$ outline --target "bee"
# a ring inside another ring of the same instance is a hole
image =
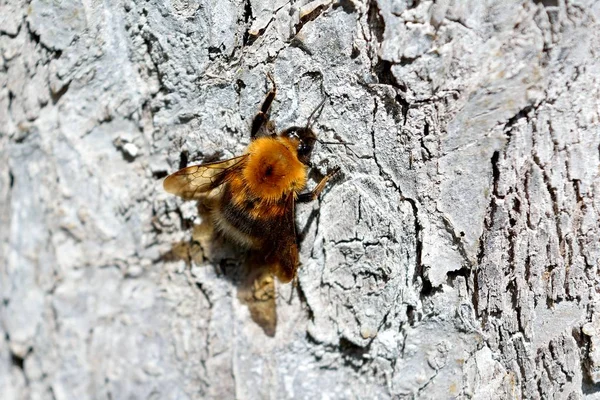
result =
[[[200,200],[207,204],[211,221],[217,231],[230,240],[254,252],[260,263],[283,283],[287,283],[296,277],[299,261],[295,219],[295,203],[309,202],[317,199],[329,180],[340,171],[338,166],[323,177],[312,191],[305,192],[311,153],[318,139],[312,128],[315,114],[324,107],[324,100],[309,116],[306,126],[302,127],[293,126],[277,133],[269,112],[276,93],[276,85],[271,75],[267,74],[272,86],[251,124],[251,141],[244,154],[227,160],[186,167],[168,176],[163,182],[164,190],[188,200]]]

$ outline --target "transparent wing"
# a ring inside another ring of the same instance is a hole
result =
[[[193,199],[197,199],[216,188],[228,180],[232,173],[241,168],[248,155],[243,155],[228,160],[217,162],[187,167],[180,170],[170,175],[164,180],[163,185],[165,191],[188,200]]]

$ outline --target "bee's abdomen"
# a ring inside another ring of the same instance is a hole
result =
[[[285,212],[284,205],[277,202],[268,202],[259,198],[253,197],[244,191],[233,193],[231,186],[227,185],[223,193],[223,197],[221,202],[219,208],[213,211],[213,217],[217,228],[225,235],[229,238],[247,247],[262,247],[265,243],[277,229],[281,221],[281,214]]]

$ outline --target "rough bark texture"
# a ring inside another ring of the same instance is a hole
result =
[[[0,1],[0,235],[1,263],[0,390],[3,399],[370,398],[597,398],[600,394],[600,225],[600,82],[600,3],[593,0],[441,0],[315,1],[253,0],[91,1],[8,0]],[[200,222],[196,207],[163,192],[161,179],[184,164],[240,155],[249,141],[249,124],[268,88],[265,72],[271,71],[279,88],[272,115],[279,128],[302,123],[326,94],[329,99],[316,127],[322,140],[353,142],[351,146],[316,147],[311,184],[336,164],[344,171],[315,204],[298,207],[298,229],[302,234],[298,292],[279,284],[277,334],[268,338],[237,297],[236,273],[241,253],[227,244],[197,238],[193,227]]]

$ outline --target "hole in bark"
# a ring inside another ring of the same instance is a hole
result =
[[[374,72],[376,75],[380,84],[387,84],[396,87],[400,87],[396,79],[391,70],[392,64],[391,62],[385,60],[379,59],[378,63],[374,66]]]
[[[307,48],[305,44],[300,40],[296,37],[293,37],[289,45],[292,47],[298,48],[307,54],[311,56],[312,56],[312,53],[309,48]]]
[[[500,173],[498,165],[500,155],[499,151],[495,151],[491,159],[492,167],[493,171],[493,192],[494,196],[501,198],[503,197],[498,195],[498,185],[500,178]]]
[[[57,103],[64,94],[68,91],[70,83],[64,85],[60,90],[55,93],[51,91],[50,96],[51,94],[51,100],[53,105],[57,104]]]
[[[429,132],[430,128],[429,124],[425,121],[424,130],[423,136],[420,139],[420,145],[422,149],[422,153],[423,161],[427,161],[431,159],[432,157],[430,150],[427,147],[425,143],[424,138],[429,135]],[[406,121],[407,116],[408,108],[406,108],[406,115],[403,107],[403,113],[404,121]]]
[[[250,22],[253,17],[252,7],[251,2],[250,0],[247,0],[244,5],[244,22],[246,23]]]
[[[318,18],[329,5],[327,4],[321,4],[308,13],[300,16],[299,22],[295,25],[295,29],[296,35],[302,29],[305,24]]]
[[[135,160],[135,156],[123,150],[123,148],[118,149],[121,150],[121,153],[124,159],[128,162],[132,162]]]
[[[242,79],[237,79],[236,82],[235,87],[236,91],[238,94],[239,95],[244,88],[246,88],[247,85],[245,83]]]
[[[416,321],[415,310],[413,306],[412,305],[408,305],[406,311],[407,319],[410,326],[414,326],[414,325]]]
[[[397,88],[396,95],[393,99],[389,96],[382,98],[384,107],[389,114],[393,115],[395,120],[399,122],[398,110],[401,114],[403,119],[403,124],[406,124],[408,112],[410,107],[410,105],[403,96],[401,92],[406,92],[407,88],[404,84],[397,81],[391,70],[392,64],[388,61],[380,59],[373,69],[373,73],[377,76],[378,83],[392,86],[392,87]],[[397,105],[401,106],[399,111]]]
[[[417,60],[417,57],[406,57],[402,56],[399,63],[400,66],[405,66],[410,64]]]
[[[530,105],[523,108],[506,122],[504,130],[507,134],[510,134],[514,125],[522,118],[527,118],[529,112],[533,110],[533,106]]]
[[[179,115],[178,116],[179,123],[184,124],[185,124],[199,117],[199,115],[195,113],[183,113]]]
[[[558,7],[559,5],[559,4],[558,0],[534,0],[532,1],[536,4],[541,4],[545,7]]]
[[[582,376],[582,393],[587,394],[600,393],[600,386],[594,384],[592,376],[590,374],[592,366],[590,365],[590,361],[589,356],[581,359],[581,368],[584,372]],[[580,327],[573,327],[571,333],[572,336],[580,350],[582,354],[588,354],[590,350],[590,338],[583,334]]]
[[[589,372],[587,372],[583,374],[582,385],[582,391],[584,395],[591,395],[600,393],[600,385],[594,383],[591,377],[589,376]]]
[[[355,370],[358,371],[364,363],[364,356],[368,351],[368,347],[364,348],[355,344],[346,338],[342,337],[339,341],[339,349],[343,356],[344,362]]]
[[[423,278],[422,283],[423,287],[422,285],[421,293],[420,293],[422,297],[431,295],[434,291],[434,289],[431,283],[428,279]]]
[[[416,8],[420,4],[420,0],[414,0],[410,1],[410,0],[407,2],[407,6],[410,10],[410,8]]]
[[[517,317],[520,313],[520,309],[518,299],[518,290],[516,286],[515,280],[510,280],[506,287],[506,291],[511,294],[510,295],[511,303],[513,311],[514,309],[517,313]],[[517,321],[519,321],[519,327],[521,330],[520,323],[520,318],[517,318]]]
[[[470,269],[466,267],[463,267],[457,270],[447,272],[447,275],[449,282],[453,282],[458,276],[461,276],[467,278],[469,277],[471,273]]]
[[[209,59],[212,60],[216,59],[219,54],[221,53],[221,49],[219,47],[211,46],[209,48],[208,46],[208,51]]]
[[[161,170],[157,171],[154,171],[152,174],[152,176],[156,179],[161,179],[167,176],[168,175],[167,171]]]
[[[9,170],[9,187],[12,188],[14,187],[14,180],[15,182],[14,176],[12,172],[12,171]]]
[[[353,1],[347,0],[340,0],[336,3],[335,3],[333,7],[336,8],[340,7],[344,10],[343,11],[349,14],[356,12],[356,7]]]
[[[250,0],[246,0],[244,7],[244,23],[249,24],[253,18],[252,8]],[[250,26],[248,26],[243,35],[243,46],[251,45],[255,38],[254,39],[250,37],[250,33],[249,32]]]
[[[520,214],[521,210],[521,204],[519,199],[515,197],[513,200],[513,210],[517,215]],[[514,213],[511,213],[509,220],[509,223],[511,227],[512,227],[516,226],[517,220]]]
[[[9,90],[8,93],[8,110],[11,110],[12,103],[15,97],[14,93],[13,92]]]
[[[245,43],[245,44],[249,46],[253,44],[260,36],[264,34],[265,30],[266,29],[260,29],[254,34],[252,34],[248,33],[248,37]]]
[[[385,29],[385,23],[381,15],[376,1],[371,1],[369,5],[367,17],[367,22],[372,32],[375,36],[378,42],[383,42],[384,33]]]
[[[48,52],[55,59],[59,59],[62,54],[62,50],[56,50],[52,48],[46,46],[41,40],[41,36],[34,31],[31,27],[29,23],[26,23],[27,28],[27,32],[31,41],[35,43]]]
[[[513,209],[516,213],[520,214],[521,212],[521,203],[520,201],[516,196],[513,200]]]
[[[474,271],[473,272],[473,287],[472,302],[474,310],[475,316],[479,318],[479,310],[478,306],[479,302],[479,280],[478,267],[475,267]],[[483,242],[483,240],[480,241]],[[479,257],[478,260],[479,262]]]
[[[180,154],[179,167],[179,169],[183,169],[183,168],[187,167],[188,163],[188,159],[189,153],[187,150],[183,150]]]
[[[21,357],[11,352],[11,361],[12,365],[22,370],[24,370],[24,358]]]
[[[402,96],[398,95],[395,98],[396,102],[401,105],[401,110],[403,118],[403,124],[405,125],[407,120],[407,116],[410,106],[408,102],[402,97]]]

